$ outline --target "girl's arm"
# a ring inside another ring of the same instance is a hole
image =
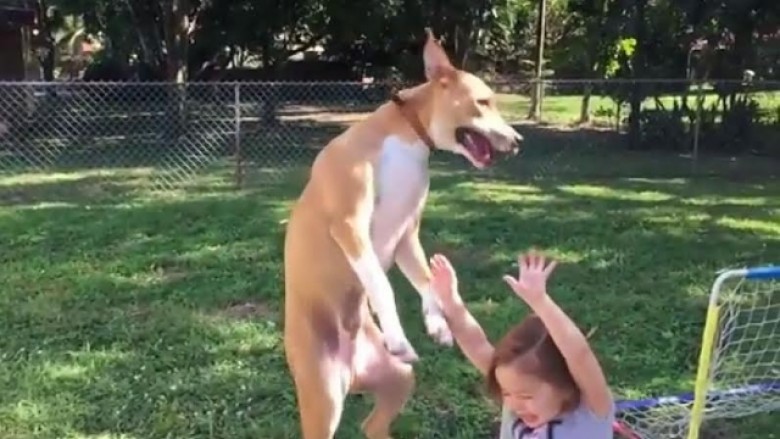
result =
[[[457,278],[455,271],[448,260],[442,255],[438,254],[431,257],[431,289],[435,296],[441,304],[442,310],[455,339],[461,350],[474,366],[484,374],[486,374],[492,358],[494,348],[488,340],[482,328],[468,310],[462,300],[458,291]]]
[[[523,299],[543,322],[554,342],[561,352],[588,408],[598,416],[607,416],[612,409],[613,399],[599,361],[592,350],[586,337],[566,314],[547,294],[547,279],[556,266],[555,260],[546,265],[544,257],[531,253],[518,258],[520,273],[517,280],[508,275],[504,278],[517,295]]]
[[[483,330],[477,321],[471,314],[461,300],[443,306],[444,313],[449,326],[458,345],[463,353],[470,361],[483,375],[487,374],[488,369],[493,355],[494,348],[487,338]]]
[[[612,408],[613,402],[612,396],[602,369],[596,356],[592,350],[586,337],[565,313],[546,293],[540,300],[528,304],[544,323],[551,337],[561,352],[588,408],[598,416],[605,416],[609,414]]]

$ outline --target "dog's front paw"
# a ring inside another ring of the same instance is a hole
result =
[[[394,356],[398,357],[401,360],[406,363],[412,363],[417,361],[419,357],[409,341],[404,336],[396,337],[385,334],[384,340],[386,349]]]
[[[449,327],[446,321],[441,313],[428,311],[424,314],[424,320],[427,332],[436,342],[442,345],[449,346],[453,346],[453,336]]]

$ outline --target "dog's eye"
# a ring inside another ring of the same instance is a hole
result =
[[[479,106],[484,107],[489,107],[490,105],[490,100],[488,99],[479,99],[476,101]]]

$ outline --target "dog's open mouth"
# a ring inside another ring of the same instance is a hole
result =
[[[463,127],[458,127],[455,132],[456,141],[462,145],[466,149],[472,160],[483,166],[486,166],[492,163],[494,156],[494,152],[491,141],[485,135],[474,129]]]

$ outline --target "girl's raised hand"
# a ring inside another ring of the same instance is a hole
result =
[[[458,292],[458,284],[456,272],[446,257],[440,254],[436,254],[430,259],[431,281],[431,287],[435,296],[441,304],[446,307],[461,300]]]
[[[557,265],[556,260],[550,260],[548,263],[544,256],[532,251],[525,254],[521,254],[518,258],[519,273],[517,278],[507,275],[503,278],[515,293],[530,305],[535,302],[543,298],[547,295],[546,286],[549,277]]]

